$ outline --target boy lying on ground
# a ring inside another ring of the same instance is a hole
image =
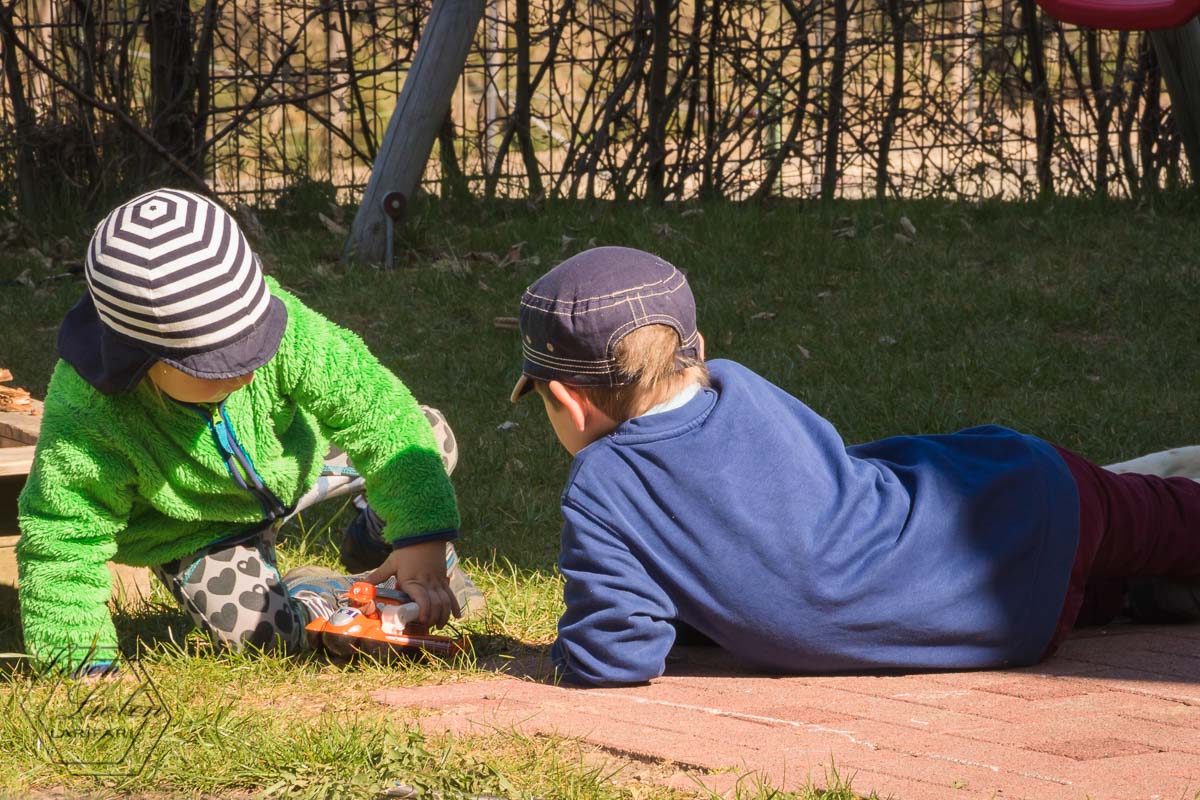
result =
[[[562,679],[596,686],[643,682],[660,675],[678,630],[696,631],[755,667],[774,672],[831,672],[881,668],[968,669],[1032,664],[1054,651],[1075,624],[1120,610],[1129,578],[1200,579],[1200,485],[1187,479],[1111,473],[1077,455],[1035,437],[992,425],[947,435],[903,436],[847,447],[828,420],[739,363],[705,359],[691,291],[679,270],[648,252],[605,246],[571,257],[527,288],[519,307],[524,369],[510,399],[535,389],[561,443],[575,457],[561,500],[564,522],[560,559],[566,607],[551,654]],[[1171,590],[1185,613],[1200,607],[1187,583],[1148,582],[1143,603]]]

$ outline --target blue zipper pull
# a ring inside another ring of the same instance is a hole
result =
[[[263,507],[266,518],[272,520],[287,516],[288,510],[279,497],[267,487],[258,474],[252,460],[238,440],[232,425],[229,421],[222,401],[214,409],[214,422],[219,418],[222,424],[218,430],[218,436],[222,437],[222,443],[227,448],[232,460],[241,469],[248,489],[254,493]]]
[[[223,455],[227,458],[233,457],[235,451],[230,434],[229,429],[221,415],[217,406],[207,407],[210,417],[210,423],[212,427],[218,443]]]

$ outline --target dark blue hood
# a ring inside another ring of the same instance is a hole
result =
[[[108,328],[99,318],[90,295],[86,290],[82,297],[67,313],[59,330],[57,346],[59,356],[70,365],[91,385],[104,394],[111,395],[127,392],[134,388],[157,358],[126,338]]]

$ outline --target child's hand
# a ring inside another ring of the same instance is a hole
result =
[[[457,600],[450,588],[446,570],[446,546],[444,542],[436,541],[411,545],[393,551],[384,562],[365,579],[369,582],[379,584],[394,576],[396,580],[396,588],[409,594],[420,608],[420,615],[416,621],[430,628],[439,627],[447,623],[451,614],[460,618],[461,612]]]

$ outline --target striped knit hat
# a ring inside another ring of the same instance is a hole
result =
[[[171,189],[159,189],[140,196],[114,209],[95,229],[84,262],[89,293],[69,315],[60,334],[59,350],[77,368],[79,342],[64,344],[64,335],[83,336],[92,316],[99,322],[109,351],[119,352],[119,361],[138,365],[137,375],[122,375],[116,392],[132,388],[154,361],[163,361],[192,376],[213,380],[246,375],[272,359],[286,327],[287,314],[282,302],[270,294],[259,261],[233,218],[213,202],[197,194]],[[108,356],[103,347],[91,357],[104,359]]]

